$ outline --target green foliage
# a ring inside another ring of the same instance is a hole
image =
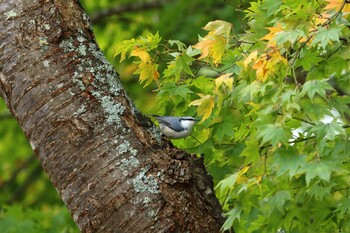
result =
[[[44,209],[40,210],[30,209],[24,210],[22,206],[16,205],[10,206],[3,206],[3,207],[0,213],[0,232],[5,233],[25,232],[28,233],[39,233],[43,232],[48,233],[54,233],[58,232],[63,233],[70,233],[77,232],[75,228],[76,228],[69,215],[64,209],[60,208],[56,208]]]
[[[174,115],[199,115],[202,119],[192,134],[198,141],[191,138],[173,140],[174,144],[197,154],[205,154],[206,164],[216,183],[216,193],[227,216],[222,230],[234,228],[236,232],[276,232],[282,230],[286,232],[350,232],[349,202],[350,168],[349,118],[350,72],[349,20],[350,4],[344,0],[282,1],[253,1],[245,10],[247,25],[242,24],[245,33],[235,34],[230,23],[220,20],[210,21],[203,29],[207,32],[190,46],[178,40],[152,41],[156,46],[144,48],[152,55],[151,60],[157,65],[157,98],[159,114]]]

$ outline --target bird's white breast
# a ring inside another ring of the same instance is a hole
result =
[[[188,136],[191,132],[190,130],[186,129],[180,132],[178,132],[162,124],[160,124],[160,128],[163,134],[169,138],[175,139],[180,138],[182,138]]]

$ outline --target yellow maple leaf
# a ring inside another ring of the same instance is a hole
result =
[[[270,49],[266,54],[262,54],[255,62],[252,68],[256,70],[256,74],[258,82],[259,81],[264,82],[267,80],[268,76],[274,73],[278,67],[278,64],[282,62],[283,64],[287,65],[287,59],[282,56],[277,48],[273,46],[270,46],[269,49]]]
[[[313,20],[315,25],[316,26],[321,25],[330,20],[331,17],[332,16],[326,13],[323,13],[315,15]],[[312,28],[312,30],[314,30],[317,28]],[[300,42],[302,42],[301,40]]]
[[[138,70],[136,70],[135,74],[140,74],[140,75],[139,79],[141,83],[145,81],[146,81],[145,86],[149,85],[153,80],[158,81],[159,75],[158,71],[157,70],[157,65],[150,62],[141,62],[138,67]]]
[[[256,70],[257,81],[258,80],[264,82],[265,82],[268,76],[268,69],[266,67],[267,63],[266,54],[262,54],[260,58],[256,61],[252,68]]]
[[[193,101],[188,105],[191,106],[198,106],[197,111],[198,115],[201,116],[202,116],[202,118],[201,122],[202,122],[210,116],[212,112],[214,105],[214,101],[213,97],[209,95],[199,94],[198,95],[202,98]]]
[[[344,1],[342,0],[326,0],[328,3],[325,8],[327,10],[333,10],[333,9],[337,11],[339,11],[342,6]],[[350,13],[350,4],[346,3],[345,4],[345,5],[342,10],[343,13]]]
[[[242,176],[250,169],[250,166],[248,165],[244,167],[237,172],[237,182],[238,184],[243,183],[247,180],[247,177]]]
[[[232,77],[233,73],[228,73],[224,74],[220,76],[214,80],[215,84],[215,90],[217,91],[223,83],[224,84],[230,89],[228,90],[232,91],[233,89],[233,79]]]
[[[270,32],[263,37],[262,36],[261,40],[265,40],[269,41],[268,43],[272,45],[276,43],[274,39],[274,37],[280,33],[281,32],[283,32],[283,26],[280,24],[275,25],[277,26],[271,27],[267,27],[267,28]]]
[[[257,59],[258,51],[256,50],[251,53],[250,54],[244,61],[243,64],[245,68],[246,69],[250,62],[253,60],[255,61]]]
[[[203,38],[195,45],[193,47],[201,51],[201,55],[198,59],[213,59],[214,64],[217,65],[220,63],[225,52],[226,46],[228,42],[229,36],[232,29],[232,24],[228,22],[219,20],[215,20],[208,23],[203,29],[209,33]]]
[[[220,63],[225,52],[226,44],[226,40],[224,37],[220,36],[209,36],[211,37],[206,37],[201,40],[201,41],[192,47],[201,50],[201,55],[198,59],[212,58],[215,65],[217,65]]]
[[[207,24],[203,29],[210,32],[209,33],[210,35],[223,36],[227,38],[228,38],[230,33],[232,29],[232,24],[228,22],[220,20],[216,20],[208,23]]]
[[[142,82],[146,81],[146,82],[145,86],[149,85],[153,80],[158,81],[159,75],[157,68],[158,65],[153,63],[149,54],[147,51],[142,49],[138,47],[134,47],[133,51],[131,52],[131,56],[135,56],[140,58],[140,63],[138,63],[138,68],[135,72],[135,74],[140,74],[139,80]]]
[[[139,57],[142,62],[146,62],[151,60],[149,53],[145,50],[138,47],[134,47],[134,48],[131,53],[131,56],[135,56]]]
[[[200,50],[201,50],[201,57],[200,55],[199,59],[205,59],[203,58],[209,57],[210,51],[211,46],[212,48],[213,40],[211,40],[207,38],[203,38],[202,40],[192,47]]]

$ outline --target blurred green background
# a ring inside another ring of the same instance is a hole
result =
[[[81,3],[91,19],[95,35],[99,45],[109,61],[113,64],[120,75],[125,88],[129,95],[144,114],[157,113],[157,106],[155,102],[155,92],[156,86],[151,85],[144,89],[138,82],[138,77],[131,74],[136,68],[129,59],[120,64],[113,57],[115,45],[120,41],[144,35],[148,32],[154,33],[159,32],[163,39],[179,40],[187,44],[196,44],[199,35],[206,33],[201,28],[209,21],[219,19],[233,23],[235,32],[239,33],[244,29],[242,19],[243,15],[242,11],[247,5],[247,1],[233,0],[178,0],[174,1],[166,0],[140,1],[122,0],[82,0]],[[4,102],[0,98],[0,232],[79,232],[58,194],[42,170],[38,161],[35,157],[22,131],[15,120],[7,110]]]

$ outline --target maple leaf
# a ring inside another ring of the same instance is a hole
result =
[[[257,59],[258,51],[256,50],[251,53],[250,54],[244,61],[243,64],[245,68],[246,69],[248,65],[252,60],[256,61]]]
[[[328,29],[323,27],[320,27],[316,35],[313,40],[312,39],[311,45],[315,45],[320,44],[323,49],[325,49],[328,44],[332,44],[332,41],[339,41],[339,40],[341,33],[341,28],[332,28]]]
[[[198,95],[202,98],[192,101],[189,105],[189,106],[193,105],[194,106],[198,106],[197,111],[197,112],[202,118],[201,122],[202,122],[209,117],[212,111],[214,106],[214,102],[213,97],[209,95],[199,94]]]
[[[158,33],[154,34],[154,35],[149,33],[146,37],[140,37],[139,39],[135,39],[125,40],[121,42],[116,46],[114,56],[115,57],[120,54],[121,55],[120,62],[121,62],[125,59],[128,52],[133,50],[135,47],[140,48],[147,50],[151,50],[157,48],[158,45],[161,40],[161,38]]]
[[[328,83],[328,80],[310,80],[306,82],[305,83],[301,91],[301,95],[304,96],[306,93],[312,101],[315,95],[316,94],[317,94],[326,100],[327,100],[326,90],[334,90],[332,86]]]
[[[131,56],[134,56],[139,57],[141,61],[138,64],[138,68],[135,73],[136,74],[140,74],[140,82],[142,82],[146,81],[146,82],[145,86],[149,85],[153,80],[158,81],[159,75],[157,68],[158,65],[153,63],[148,52],[136,46],[131,53]]]
[[[227,38],[228,38],[230,33],[232,29],[232,24],[228,22],[220,20],[210,21],[205,27],[203,27],[204,30],[209,31],[209,35],[223,36]]]
[[[134,47],[133,52],[132,50],[131,56],[136,56],[140,58],[142,62],[146,62],[151,60],[150,57],[149,53],[145,50],[142,49],[138,47]]]
[[[278,24],[274,27],[269,27],[267,28],[270,32],[259,40],[265,40],[270,41],[267,43],[271,44],[275,44],[277,42],[274,39],[276,35],[277,35],[282,32],[283,32],[283,29],[281,24]]]
[[[194,76],[189,66],[194,59],[189,56],[186,54],[174,54],[176,55],[175,59],[168,63],[168,67],[167,68],[164,72],[164,77],[169,77],[172,75],[174,75],[177,81],[179,79],[182,72],[183,72],[192,76],[193,78]]]
[[[343,4],[343,0],[326,0],[328,3],[325,8],[327,10],[334,10],[339,11],[341,8]],[[342,12],[347,14],[350,13],[350,4],[346,3],[345,4],[345,5],[342,10]]]
[[[212,58],[215,65],[217,65],[220,63],[225,52],[226,44],[226,40],[224,37],[220,36],[210,36],[212,37],[207,37],[203,38],[200,42],[192,47],[201,50],[201,55],[198,59]]]
[[[122,62],[126,57],[126,53],[135,45],[136,41],[135,39],[130,39],[132,40],[127,40],[123,41],[118,45],[116,46],[114,56],[115,57],[119,54],[121,54],[120,62]]]
[[[266,54],[262,54],[262,55],[255,63],[252,68],[256,70],[257,81],[258,80],[264,82],[265,82],[268,76],[268,69],[266,68],[267,64],[267,58]]]
[[[217,65],[220,63],[225,52],[226,46],[228,42],[229,35],[232,29],[232,24],[221,20],[215,20],[217,21],[212,21],[207,24],[203,29],[210,32],[199,42],[192,47],[201,51],[201,55],[198,59],[212,58],[215,65]]]
[[[315,26],[321,25],[330,20],[331,16],[332,15],[325,13],[321,13],[323,14],[318,14],[314,16],[314,22]]]
[[[256,72],[257,80],[260,81],[264,82],[267,80],[268,76],[274,73],[278,67],[278,64],[281,63],[287,65],[287,60],[282,56],[277,48],[273,46],[270,46],[270,50],[265,54],[262,54],[259,59],[256,60],[252,68],[256,70]]]
[[[215,90],[217,91],[219,87],[223,84],[224,84],[228,87],[231,92],[233,88],[233,78],[231,76],[234,74],[232,73],[227,73],[225,74],[224,74],[220,76],[214,80],[215,84]]]
[[[267,124],[259,125],[259,128],[257,136],[260,139],[262,139],[261,144],[262,145],[266,143],[271,143],[273,147],[280,146],[280,144],[287,145],[288,145],[288,141],[291,137],[291,134],[289,130],[280,125],[276,123],[274,124]]]
[[[195,48],[201,50],[201,56],[198,58],[201,59],[208,57],[210,53],[210,49],[213,43],[213,40],[211,40],[207,38],[203,38],[200,42],[193,46],[193,48]]]

